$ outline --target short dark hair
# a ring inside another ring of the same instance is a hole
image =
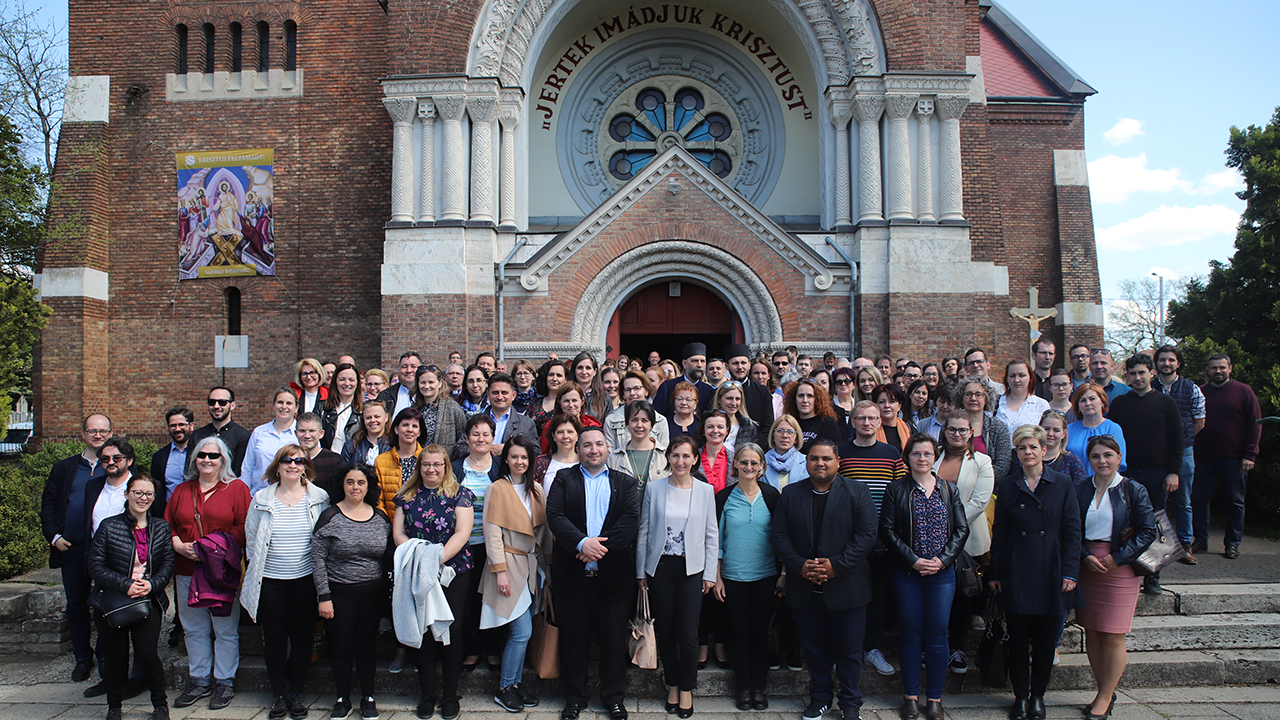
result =
[[[227,392],[229,396],[229,400],[234,403],[235,399],[235,395],[234,391],[230,388],[222,385],[217,385],[210,388],[209,392],[207,393],[206,397],[214,391],[219,390],[223,390]]]
[[[1231,358],[1225,353],[1220,352],[1211,354],[1207,359],[1206,363],[1211,362],[1215,360],[1225,360],[1230,366],[1232,363]]]
[[[166,411],[164,417],[167,423],[168,419],[174,415],[180,415],[188,423],[194,423],[194,414],[191,410],[184,406],[175,406]]]
[[[837,443],[833,440],[825,437],[816,439],[810,444],[809,451],[812,451],[815,447],[824,446],[830,447],[835,455],[839,456],[837,449]]]
[[[1074,353],[1075,350],[1079,348],[1083,348],[1090,351],[1090,356],[1092,353],[1090,346],[1086,344],[1082,343],[1074,343],[1069,349],[1068,354],[1069,356]]]
[[[365,476],[367,488],[364,498],[364,502],[377,510],[382,511],[381,492],[381,485],[375,468],[365,463],[343,463],[336,467],[331,477],[330,497],[334,504],[345,499],[345,476],[353,471],[357,471]]]
[[[1146,366],[1150,371],[1154,372],[1155,367],[1151,357],[1144,353],[1139,353],[1125,360],[1125,369],[1128,371],[1133,369],[1140,365]]]
[[[323,422],[321,417],[317,413],[311,412],[305,412],[295,417],[295,426],[302,422],[314,422],[323,429]]]
[[[534,463],[541,451],[536,442],[523,435],[516,435],[504,445],[500,458],[499,471],[499,477],[504,477],[510,475],[509,462],[509,453],[512,448],[519,447],[524,449],[528,457],[529,466],[526,472],[526,478],[531,477]]]
[[[1179,370],[1183,367],[1185,363],[1183,355],[1177,346],[1167,344],[1159,347],[1155,353],[1155,358],[1157,362],[1162,354],[1170,353],[1174,354],[1177,360]]]
[[[651,423],[656,422],[656,412],[652,404],[646,400],[637,400],[629,403],[625,406],[624,413],[624,421],[627,422],[636,414],[642,412],[646,414]]]
[[[100,455],[102,450],[108,447],[112,447],[118,450],[127,460],[132,461],[136,460],[136,456],[135,451],[132,445],[126,438],[117,436],[111,438],[106,441],[98,452]]]
[[[474,362],[477,364],[481,358],[488,357],[496,359],[494,353],[487,351],[481,351],[476,357]]]
[[[488,385],[490,388],[497,383],[506,383],[514,390],[516,387],[515,383],[511,375],[505,373],[497,372],[488,378]]]
[[[496,424],[492,418],[486,413],[476,413],[467,420],[464,427],[464,436],[468,435],[477,426],[483,424],[487,425],[491,431],[491,435],[496,435]]]
[[[788,362],[790,359],[790,354],[785,350],[776,350],[771,356],[771,358],[776,358],[780,356],[784,356],[788,358]]]
[[[962,357],[966,359],[971,355],[975,353],[979,353],[983,354],[985,360],[987,360],[987,353],[982,348],[978,347],[972,347],[964,353]]]
[[[423,362],[421,356],[418,352],[410,350],[410,351],[403,352],[399,359],[401,361],[410,357],[417,358],[420,364]]]
[[[873,401],[882,394],[887,394],[903,408],[909,410],[909,401],[905,392],[897,384],[890,382],[881,385],[873,389],[871,395]]]
[[[1033,354],[1037,352],[1037,348],[1042,345],[1055,346],[1055,344],[1052,340],[1042,337],[1033,342],[1031,350]]]

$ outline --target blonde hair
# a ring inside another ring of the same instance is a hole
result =
[[[445,460],[444,475],[440,488],[441,495],[451,498],[455,497],[459,489],[460,485],[456,477],[453,473],[449,451],[439,444],[433,443],[424,448],[417,456],[416,466],[408,481],[405,482],[395,495],[396,500],[412,501],[422,484],[421,476],[424,458],[429,454],[439,455]]]
[[[300,386],[304,387],[301,378],[301,373],[304,367],[310,366],[317,372],[320,386],[324,386],[328,384],[329,380],[328,375],[320,361],[314,358],[304,358],[296,363],[294,367],[295,381]]]

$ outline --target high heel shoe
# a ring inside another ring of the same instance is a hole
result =
[[[690,706],[686,708],[678,706],[676,714],[677,718],[686,719],[692,717],[693,713],[694,713],[692,693],[690,693]],[[683,690],[680,694],[683,695]]]
[[[1107,720],[1111,714],[1117,699],[1117,694],[1113,693],[1112,698],[1104,713],[1095,715],[1091,712],[1092,705],[1086,706],[1084,710],[1085,714],[1086,720]]]

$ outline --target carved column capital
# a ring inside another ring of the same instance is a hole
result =
[[[915,94],[889,93],[885,97],[885,110],[890,120],[904,119],[908,118],[915,107],[917,103],[919,96]]]
[[[497,107],[497,100],[493,97],[478,96],[480,97],[469,97],[466,102],[467,111],[473,123],[490,123],[494,118]]]
[[[926,119],[934,113],[935,109],[935,105],[934,100],[921,98],[923,99],[918,100],[915,111],[918,118],[923,120]]]
[[[853,98],[851,89],[847,87],[830,87],[825,94],[831,116],[831,120],[834,126],[838,129],[846,127],[853,116]]]
[[[522,112],[522,108],[521,103],[515,102],[500,102],[498,108],[497,116],[503,131],[512,130],[520,123]]]
[[[872,95],[858,94],[854,100],[854,115],[860,123],[868,123],[877,122],[883,113],[885,106],[885,95]]]
[[[384,106],[395,123],[411,123],[417,107],[417,99],[409,97],[390,97],[382,99]]]
[[[461,94],[457,95],[435,95],[432,99],[441,118],[447,121],[460,121],[465,110],[466,96]]]
[[[437,113],[435,103],[429,99],[421,101],[418,105],[418,116],[424,120],[433,120],[437,117]]]
[[[936,101],[937,110],[940,120],[958,120],[963,114],[970,101],[968,95],[938,95]]]

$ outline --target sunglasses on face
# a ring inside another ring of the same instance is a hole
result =
[[[221,407],[229,405],[231,401],[228,399],[208,399],[207,403],[210,407],[217,406]]]
[[[203,459],[214,460],[219,459],[222,457],[221,453],[213,452],[200,452],[195,456],[199,459]]]
[[[290,464],[300,466],[304,466],[306,463],[306,459],[302,457],[287,457],[280,460],[280,465],[288,465]]]

